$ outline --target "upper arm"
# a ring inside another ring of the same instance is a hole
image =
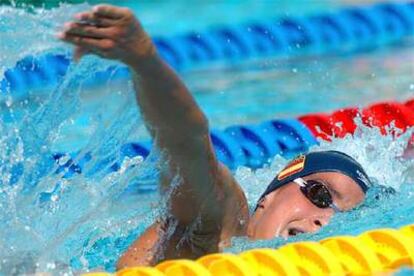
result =
[[[146,230],[127,250],[119,259],[116,265],[118,270],[122,269],[126,267],[139,266],[145,266],[154,265],[156,245],[159,239],[160,223],[156,222],[148,228]]]
[[[187,258],[194,259],[202,256],[206,254],[215,253],[221,250],[221,245],[227,242],[234,236],[238,236],[244,234],[244,224],[248,219],[248,213],[247,202],[241,189],[226,167],[218,163],[216,174],[218,183],[211,185],[220,191],[215,191],[210,195],[205,195],[203,200],[199,199],[199,206],[195,205],[191,202],[178,198],[173,198],[171,210],[172,215],[165,220],[161,231],[162,237],[160,241],[163,245],[163,255],[158,261],[165,259],[176,258]],[[188,215],[183,217],[183,213]]]
[[[195,208],[185,200],[177,200],[177,196],[172,198],[172,212],[174,216],[165,218],[149,227],[128,249],[128,250],[119,260],[117,265],[118,269],[129,266],[144,265],[153,265],[165,259],[176,258],[187,258],[194,259],[209,253],[217,252],[221,250],[221,245],[229,244],[231,237],[242,235],[245,229],[244,222],[248,221],[248,213],[247,202],[243,192],[226,167],[222,165],[218,165],[217,170],[218,177],[221,182],[218,186],[222,189],[222,199],[209,200],[196,211],[199,215],[190,219],[190,217],[183,218],[181,213]],[[164,175],[166,181],[170,180],[167,172]],[[215,210],[211,214],[211,210]],[[175,219],[176,215],[179,219]]]
[[[163,190],[168,191],[168,195],[170,203],[170,213],[183,224],[188,224],[198,217],[203,216],[201,217],[220,220],[221,210],[219,206],[224,203],[224,199],[225,186],[222,171],[215,155],[209,134],[207,132],[200,136],[195,135],[184,141],[168,141],[169,145],[167,147],[161,138],[158,142],[165,159],[166,165],[161,173]]]

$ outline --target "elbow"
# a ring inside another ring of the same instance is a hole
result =
[[[170,124],[168,127],[169,130],[172,131],[171,136],[175,137],[178,140],[184,139],[186,140],[205,136],[209,134],[209,124],[208,120],[202,112],[193,112],[186,114],[185,118],[179,119],[181,123],[175,124]]]

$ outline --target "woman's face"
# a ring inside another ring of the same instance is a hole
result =
[[[319,208],[309,201],[300,190],[298,184],[291,182],[265,196],[259,203],[257,209],[250,219],[247,231],[249,238],[254,239],[269,239],[280,236],[287,237],[301,233],[318,231],[321,227],[327,224],[334,213],[333,208]],[[326,172],[322,173],[315,173],[302,178],[306,180],[320,180],[324,182],[331,193],[334,204],[342,211],[350,210],[359,204],[364,200],[365,195],[357,183],[347,176],[336,172]]]

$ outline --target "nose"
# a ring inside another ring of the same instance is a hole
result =
[[[322,227],[328,224],[331,217],[331,215],[323,215],[325,216],[320,216],[312,218],[311,219],[311,223],[313,229],[314,227],[315,231],[316,231],[320,229]]]
[[[321,220],[317,219],[316,218],[313,222],[314,225],[318,227],[322,227],[323,226]]]
[[[331,208],[319,208],[315,206],[312,205],[311,204],[307,210],[307,214],[306,215],[308,219],[307,220],[308,224],[318,229],[328,224],[330,220],[330,219],[334,214],[334,210]]]

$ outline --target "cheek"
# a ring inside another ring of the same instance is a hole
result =
[[[249,227],[252,231],[249,231],[249,236],[254,239],[269,239],[275,237],[278,228],[281,220],[279,212],[276,210],[261,210],[254,214],[251,220]]]
[[[281,232],[290,222],[301,219],[306,216],[308,204],[302,195],[291,195],[288,197],[277,197],[274,202],[263,209],[258,210],[252,217],[249,224],[250,231],[248,231],[251,238],[269,239],[273,238]]]
[[[300,193],[295,193],[294,196],[290,197],[286,204],[287,205],[286,209],[288,209],[291,214],[297,216],[305,212],[309,209],[313,207],[312,203],[307,199],[306,200],[305,196]]]

